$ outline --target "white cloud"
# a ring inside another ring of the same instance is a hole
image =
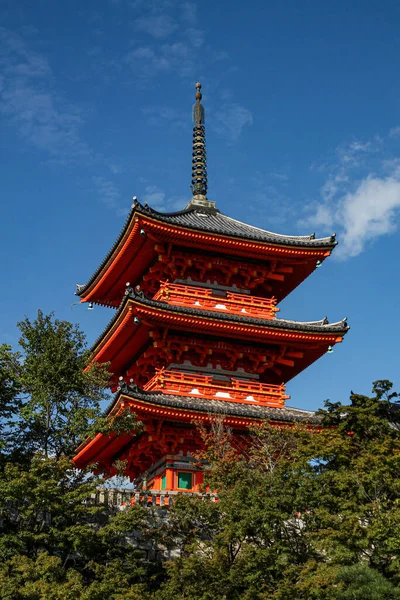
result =
[[[359,166],[363,163],[368,153],[377,152],[380,146],[381,140],[378,135],[374,139],[364,142],[356,140],[344,146],[337,148],[337,153],[339,157],[340,163],[343,168],[353,168]]]
[[[146,203],[155,210],[162,212],[182,210],[188,202],[188,199],[180,196],[175,196],[167,198],[166,193],[162,189],[155,185],[146,185],[144,194],[140,199],[141,203]]]
[[[400,126],[396,126],[396,127],[390,129],[389,132],[389,137],[394,138],[399,138],[400,136]]]
[[[124,168],[119,164],[117,163],[109,162],[107,165],[112,174],[116,175],[124,172]]]
[[[111,209],[116,210],[117,214],[121,214],[121,210],[120,205],[121,195],[118,187],[112,181],[105,178],[101,176],[94,176],[92,179],[96,187],[97,193],[101,202],[108,208]]]
[[[143,203],[147,203],[150,206],[156,210],[161,210],[164,208],[165,198],[165,192],[156,186],[154,185],[147,185],[145,189],[145,193],[142,198]]]
[[[75,157],[90,156],[92,152],[80,136],[80,129],[84,123],[83,113],[79,108],[69,103],[54,91],[52,70],[46,58],[32,51],[19,35],[0,27],[0,67],[2,71],[0,86],[0,112],[17,130],[20,136],[32,145],[51,154],[59,162],[67,161]]]
[[[341,188],[342,185],[348,182],[348,177],[342,169],[338,173],[329,175],[328,179],[324,184],[321,189],[321,194],[325,201],[328,202],[332,200],[336,195]]]
[[[343,259],[356,256],[364,250],[368,244],[383,236],[395,232],[398,227],[400,212],[400,171],[398,164],[394,164],[392,171],[389,175],[381,176],[370,174],[361,179],[351,190],[345,191],[341,188],[341,184],[351,185],[351,179],[342,172],[337,181],[331,177],[322,189],[323,200],[308,207],[314,212],[302,223],[325,229],[339,229],[339,245],[334,255]]]
[[[130,51],[125,57],[125,62],[145,81],[158,76],[160,72],[171,72],[176,73],[183,77],[194,73],[195,69],[192,52],[187,43],[180,41],[169,44],[162,44],[154,46],[142,46]]]
[[[171,61],[160,53],[155,51],[150,47],[140,47],[126,54],[125,60],[131,67],[140,71],[142,75],[147,78],[155,75],[161,71],[168,71],[171,67]]]
[[[196,22],[197,18],[197,6],[195,2],[183,2],[181,6],[182,12],[182,16],[181,14],[182,21],[186,22],[190,24],[194,24]]]
[[[253,118],[252,114],[248,109],[241,105],[232,103],[233,104],[227,104],[219,111],[215,115],[215,120],[214,127],[219,135],[231,143],[236,142],[240,137],[245,126],[253,124]]]
[[[138,30],[146,33],[157,39],[162,39],[167,37],[176,31],[178,27],[177,22],[169,15],[163,14],[161,15],[153,15],[136,19],[135,25]]]
[[[288,181],[289,180],[289,176],[285,173],[279,172],[273,172],[269,173],[269,175],[271,178],[284,183]]]
[[[186,36],[191,45],[196,49],[198,49],[203,45],[205,40],[205,36],[204,32],[200,29],[194,28],[188,28],[185,33]]]
[[[147,106],[142,108],[142,112],[145,116],[149,125],[159,127],[166,122],[174,129],[180,129],[187,130],[188,122],[187,116],[183,115],[182,112],[174,108],[163,106]]]

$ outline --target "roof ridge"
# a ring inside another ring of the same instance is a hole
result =
[[[321,240],[325,240],[334,238],[335,234],[321,238],[316,238],[314,233],[307,235],[289,235],[278,233],[265,229],[258,227],[248,223],[246,223],[247,226],[262,232],[267,233],[273,236],[284,238],[293,239],[297,239],[313,241],[317,242]],[[222,216],[230,220],[240,224],[244,223],[240,221],[223,213],[221,213]]]
[[[191,204],[193,205],[188,205],[183,209],[178,211],[166,212],[157,211],[148,205],[139,203],[134,207],[139,207],[147,214],[154,214],[163,217],[168,217],[179,216],[194,212],[199,213],[222,214],[217,208],[199,205]]]
[[[85,284],[76,284],[76,295],[81,296],[91,285],[113,255],[131,223],[135,213],[164,221],[178,228],[204,232],[211,235],[235,237],[244,240],[255,240],[260,243],[308,247],[314,249],[326,246],[330,251],[338,244],[334,235],[329,237],[316,239],[314,234],[306,236],[289,236],[268,231],[240,221],[224,214],[214,207],[202,206],[194,204],[179,211],[167,213],[158,211],[145,204],[141,204],[134,196],[134,201],[120,232],[111,248],[96,270]],[[199,218],[206,215],[208,219]]]
[[[251,317],[218,311],[206,310],[193,307],[186,307],[172,304],[159,300],[155,300],[146,296],[141,290],[137,290],[131,287],[127,287],[123,298],[115,314],[92,345],[91,350],[93,353],[97,346],[118,318],[124,306],[129,299],[141,302],[147,305],[185,314],[189,314],[198,317],[203,317],[218,318],[224,321],[231,320],[240,322],[251,325],[270,327],[278,329],[285,329],[285,326],[290,329],[294,329],[304,327],[317,327],[321,329],[313,332],[318,333],[320,330],[334,333],[336,329],[344,335],[350,328],[347,324],[347,318],[335,323],[329,323],[326,318],[316,321],[309,321],[304,322],[292,320],[275,318],[273,319],[266,319]]]
[[[166,394],[160,391],[146,391],[131,383],[129,384],[122,380],[120,380],[118,388],[104,414],[108,415],[117,403],[122,394],[131,398],[149,402],[156,404],[175,407],[179,409],[189,410],[212,414],[239,416],[255,419],[271,418],[272,420],[288,422],[295,421],[301,421],[319,423],[321,419],[317,416],[316,412],[288,406],[277,408],[256,404],[252,404],[236,403],[223,400],[204,398],[192,396],[176,396],[172,394]]]

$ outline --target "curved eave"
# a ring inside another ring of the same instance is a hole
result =
[[[140,235],[139,221],[156,236],[178,240],[194,247],[204,248],[205,242],[234,255],[240,255],[246,252],[262,258],[268,254],[288,257],[297,256],[315,258],[322,260],[330,253],[337,244],[334,236],[319,239],[315,239],[313,235],[305,236],[286,236],[262,230],[258,228],[241,223],[216,211],[190,209],[173,213],[160,213],[137,203],[132,209],[116,241],[102,262],[85,285],[77,285],[76,294],[84,301],[91,300],[90,294],[107,272],[127,250],[134,237]],[[221,227],[226,222],[225,233],[217,231],[221,221]],[[212,228],[206,226],[205,219],[213,219]]]
[[[106,415],[118,409],[119,403],[123,402],[125,407],[129,405],[137,408],[163,417],[175,415],[177,420],[191,421],[200,413],[205,420],[210,420],[210,415],[223,416],[231,420],[231,425],[247,425],[256,420],[269,420],[280,423],[302,422],[319,424],[322,420],[313,412],[289,407],[275,408],[253,404],[249,405],[209,399],[204,399],[191,396],[177,396],[164,394],[160,392],[147,392],[135,387],[123,384],[116,394],[107,410]],[[169,411],[174,408],[173,413],[158,413],[162,409]],[[248,419],[249,423],[241,422],[240,419]]]
[[[222,416],[226,424],[234,429],[244,430],[261,421],[267,421],[275,425],[286,425],[296,423],[302,423],[319,428],[321,422],[320,418],[313,412],[290,407],[274,408],[263,406],[251,405],[185,396],[179,396],[167,395],[160,392],[146,392],[123,383],[121,387],[115,395],[105,414],[111,416],[116,413],[122,408],[128,408],[137,415],[141,421],[147,418],[174,421],[179,423],[191,425],[196,422],[210,423],[215,417]],[[107,457],[107,463],[111,462],[113,456],[135,437],[141,436],[125,434],[121,436],[98,434],[93,440],[89,440],[81,444],[74,459],[76,466],[82,468],[99,460],[100,464]]]
[[[279,319],[258,319],[216,311],[207,311],[199,309],[177,306],[139,296],[131,289],[126,295],[117,312],[92,347],[94,358],[100,362],[106,362],[111,359],[105,355],[106,349],[115,344],[120,345],[119,336],[123,330],[135,328],[139,331],[142,319],[147,323],[147,327],[175,327],[184,331],[196,331],[211,335],[217,333],[228,337],[259,341],[269,341],[278,343],[292,341],[302,343],[332,344],[340,342],[349,329],[346,320],[331,324],[325,319],[313,322],[301,322]],[[134,325],[134,316],[138,317],[139,323]]]

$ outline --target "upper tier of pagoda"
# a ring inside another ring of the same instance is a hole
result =
[[[77,286],[77,294],[83,302],[91,302],[114,307],[119,306],[127,281],[133,286],[139,285],[146,294],[153,295],[157,291],[161,280],[167,278],[173,281],[187,280],[188,275],[194,283],[204,281],[204,271],[212,271],[213,280],[220,285],[241,287],[245,278],[249,290],[260,296],[266,295],[273,296],[279,302],[304,280],[331,252],[337,243],[334,236],[316,239],[314,234],[303,236],[287,236],[274,233],[243,223],[223,214],[212,205],[215,203],[192,200],[183,211],[168,213],[161,213],[135,200],[130,213],[116,241],[103,261],[86,284]]]

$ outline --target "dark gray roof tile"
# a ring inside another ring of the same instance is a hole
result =
[[[206,317],[217,319],[221,321],[234,321],[240,323],[280,329],[289,329],[297,331],[302,331],[320,333],[336,333],[339,335],[345,335],[350,328],[347,324],[347,318],[335,323],[329,323],[326,317],[317,321],[303,322],[276,318],[272,319],[263,319],[250,317],[217,311],[212,311],[195,308],[178,306],[161,301],[151,299],[147,297],[141,292],[136,292],[133,288],[128,288],[122,301],[118,309],[108,324],[92,346],[93,351],[116,321],[121,313],[127,301],[131,299],[143,304],[157,308],[173,312],[195,316]]]
[[[149,216],[157,220],[190,229],[235,237],[286,246],[296,246],[310,248],[324,248],[333,249],[337,243],[334,235],[325,238],[315,239],[315,234],[304,236],[288,236],[274,233],[243,223],[223,214],[216,209],[192,206],[181,211],[166,213],[162,213],[136,202],[129,214],[121,231],[114,244],[100,265],[85,285],[76,284],[76,295],[81,296],[93,282],[111,257],[126,232],[135,213]]]
[[[153,404],[180,409],[193,410],[203,413],[228,416],[250,418],[284,422],[294,422],[319,423],[320,419],[314,412],[290,407],[274,408],[260,405],[236,403],[217,400],[185,396],[177,396],[161,393],[163,392],[147,392],[142,390],[136,386],[130,386],[122,381],[120,387],[106,411],[105,414],[109,414],[121,395]]]

